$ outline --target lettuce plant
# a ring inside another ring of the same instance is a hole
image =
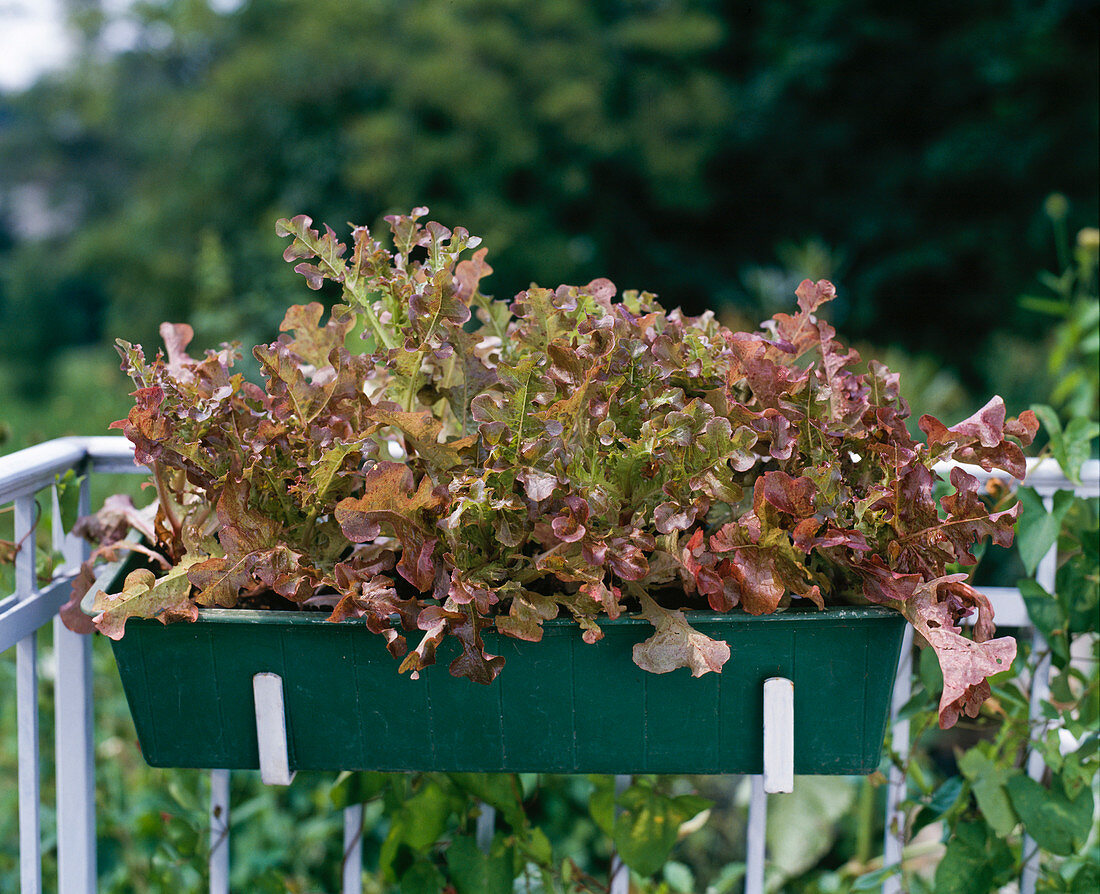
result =
[[[129,417],[117,422],[152,472],[158,495],[153,544],[164,571],[135,570],[118,593],[97,598],[95,626],[118,639],[128,617],[195,620],[200,606],[324,608],[333,622],[353,618],[384,638],[403,671],[415,674],[433,663],[440,641],[453,636],[461,648],[450,673],[489,684],[505,663],[484,648],[484,630],[537,642],[548,618],[571,617],[590,644],[601,638],[600,620],[638,611],[654,624],[654,635],[634,648],[635,663],[657,673],[688,666],[693,675],[722,670],[730,649],[690,627],[688,608],[761,613],[870,601],[900,611],[938,655],[945,679],[939,721],[949,727],[964,710],[973,717],[990,690],[986,677],[1009,668],[1017,648],[1011,638],[994,638],[991,605],[948,566],[973,564],[972,548],[986,537],[1009,546],[1018,509],[991,511],[974,476],[957,467],[950,474],[951,493],[936,502],[934,463],[951,458],[1023,477],[1024,454],[1038,426],[1030,411],[1009,419],[999,397],[952,428],[927,415],[918,422],[926,443],[911,438],[897,376],[843,346],[818,312],[836,293],[828,281],[801,283],[794,312],[777,314],[754,333],[731,332],[709,312],[695,318],[663,309],[649,292],[618,292],[608,279],[550,290],[533,285],[508,302],[487,297],[480,286],[491,270],[477,236],[424,220],[426,208],[388,218],[392,248],[357,226],[347,244],[303,215],[277,223],[278,234],[291,240],[284,254],[314,291],[334,282],[343,296],[327,317],[319,302],[289,308],[278,341],[252,349],[264,375],[262,387],[233,370],[237,345],[189,356],[190,326],[163,324],[165,350],[149,360],[141,347],[119,341],[124,368],[138,385]],[[960,621],[975,611],[974,638],[963,636]]]

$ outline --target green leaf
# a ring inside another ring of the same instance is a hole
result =
[[[122,639],[127,618],[157,619],[166,624],[173,620],[197,620],[197,608],[189,598],[191,585],[187,577],[187,569],[204,557],[187,556],[160,579],[147,569],[136,569],[125,578],[122,591],[117,594],[106,594],[101,591],[96,595],[93,608],[98,613],[93,623],[100,632],[114,640]]]
[[[514,849],[504,847],[502,840],[496,836],[488,854],[481,853],[472,837],[457,837],[446,851],[446,860],[450,875],[458,894],[512,894],[514,874]]]
[[[86,476],[77,476],[75,470],[69,469],[62,475],[55,476],[61,525],[65,532],[71,531],[79,515],[81,485],[85,480]]]
[[[980,809],[986,820],[997,834],[1003,836],[1008,835],[1015,827],[1018,821],[1004,784],[1011,778],[1019,774],[1018,770],[998,766],[978,748],[972,748],[959,759],[959,767],[963,774],[970,782]]]
[[[545,832],[540,827],[534,827],[525,836],[517,837],[517,843],[527,857],[544,867],[552,863],[553,857],[552,846]]]
[[[988,894],[1007,881],[1014,867],[1014,859],[1011,851],[1005,842],[991,833],[991,829],[983,822],[959,823],[935,874],[935,891],[939,894]]]
[[[1072,801],[1065,794],[1059,781],[1049,789],[1021,774],[1009,780],[1006,785],[1012,804],[1029,834],[1044,849],[1056,854],[1066,856],[1073,854],[1084,842],[1090,830],[1093,810],[1093,796],[1090,788],[1083,788]]]
[[[1033,488],[1020,488],[1019,495],[1022,508],[1017,527],[1017,545],[1020,557],[1029,576],[1034,574],[1038,564],[1056,542],[1065,516],[1073,502],[1073,493],[1068,491],[1061,491],[1054,495],[1053,512],[1048,513],[1041,499]]]
[[[422,860],[418,860],[400,877],[400,888],[401,894],[438,894],[446,887],[446,880],[441,871],[432,863]]]
[[[439,785],[430,779],[426,778],[416,793],[404,803],[401,811],[405,826],[403,839],[412,849],[423,851],[433,846],[443,833],[451,807],[447,795]]]
[[[688,795],[671,798],[661,794],[649,785],[637,783],[626,790],[619,799],[623,811],[615,818],[613,839],[617,850],[626,865],[643,877],[651,876],[665,863],[677,839],[680,825],[708,807],[710,802],[698,797]]]
[[[600,830],[609,837],[614,834],[615,806],[615,797],[614,786],[612,777],[600,776],[589,777],[596,787],[589,799],[588,809],[591,816]]]
[[[687,865],[676,861],[669,861],[663,868],[663,879],[672,892],[681,892],[681,894],[693,894],[695,881],[693,873]]]
[[[746,865],[742,861],[728,864],[722,868],[716,879],[709,883],[706,889],[707,894],[730,894],[739,888],[740,884],[746,873]]]
[[[383,792],[389,780],[388,774],[368,771],[344,771],[337,778],[332,787],[330,794],[334,807],[338,809],[372,800]]]
[[[1073,876],[1069,889],[1069,894],[1093,894],[1100,889],[1100,866],[1095,862],[1089,862],[1079,868]]]
[[[935,791],[929,801],[919,812],[913,824],[913,833],[927,825],[939,819],[957,803],[964,784],[962,777],[958,776],[951,776],[946,779]]]
[[[1018,582],[1018,587],[1030,618],[1035,627],[1049,643],[1055,636],[1056,631],[1065,629],[1065,618],[1063,609],[1058,600],[1032,579],[1023,579]]]
[[[876,890],[880,890],[884,882],[900,873],[900,866],[893,865],[859,876],[851,887],[851,891]]]
[[[823,776],[798,776],[795,780],[794,793],[775,799],[769,805],[766,828],[766,835],[772,865],[787,878],[798,876],[816,864],[832,847],[839,833],[838,822],[852,807],[857,797],[857,786],[848,778]]]
[[[1100,436],[1100,424],[1082,416],[1076,416],[1065,426],[1063,452],[1058,458],[1066,477],[1075,483],[1080,484],[1080,470],[1084,463],[1090,457],[1092,440]]]
[[[500,811],[505,820],[515,829],[522,829],[527,822],[520,795],[521,790],[518,779],[511,774],[462,773],[446,774],[455,784],[481,801]]]

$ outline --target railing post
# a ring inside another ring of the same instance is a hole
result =
[[[97,870],[96,855],[94,736],[92,690],[91,637],[69,631],[58,616],[53,621],[55,655],[57,664],[55,684],[55,742],[58,855],[58,887],[63,894],[95,894]],[[55,487],[53,513],[53,532],[55,547],[62,552],[66,569],[72,571],[88,556],[87,542],[64,532]],[[79,485],[78,515],[90,514],[90,484],[86,477]]]
[[[210,770],[210,853],[209,858],[210,894],[229,894],[230,851],[229,843],[230,783],[230,771],[226,769]]]
[[[488,854],[490,850],[495,828],[496,812],[495,808],[483,802],[478,802],[479,813],[477,818],[475,835],[478,848],[484,853]]]
[[[763,775],[752,775],[750,779],[751,790],[748,817],[746,855],[745,894],[764,894],[764,884],[766,860],[767,793],[765,787]]]
[[[342,894],[362,894],[362,842],[364,809],[362,803],[356,803],[345,808],[343,812],[344,819],[342,881]]]
[[[16,646],[19,821],[21,894],[40,894],[42,886],[41,869],[39,732],[37,679],[37,630],[24,637]],[[18,603],[32,598],[35,590],[36,559],[35,524],[35,500],[33,493],[15,498],[14,504],[14,536],[18,551],[15,558],[15,594]]]
[[[1033,740],[1041,738],[1045,729],[1042,713],[1042,703],[1049,697],[1049,678],[1051,663],[1051,655],[1049,647],[1041,633],[1037,629],[1032,631],[1032,656],[1031,661],[1032,675],[1029,697],[1029,711],[1030,735]],[[1025,859],[1020,882],[1020,894],[1035,894],[1039,871],[1039,850],[1034,840],[1025,832],[1022,842],[1022,852]],[[1048,593],[1054,595],[1056,587],[1057,547],[1056,542],[1040,561],[1036,570],[1036,581]],[[1045,772],[1045,762],[1041,752],[1036,749],[1029,749],[1027,764],[1027,775],[1038,782]],[[1053,511],[1053,493],[1044,493],[1043,498],[1044,509],[1049,513]]]
[[[610,881],[609,894],[628,894],[630,885],[630,871],[616,851],[613,850],[610,867]],[[632,782],[632,776],[628,774],[619,774],[614,777],[614,789],[616,804],[613,815],[617,817],[621,811],[617,803],[618,799],[630,786]]]
[[[909,720],[905,719],[894,723],[892,729],[892,747],[899,760],[891,765],[888,779],[883,867],[898,866],[899,872],[884,881],[882,894],[898,894],[902,889],[901,866],[905,832],[905,813],[900,807],[906,796],[906,773],[899,764],[904,764],[909,755]],[[895,718],[912,695],[912,671],[913,627],[906,625],[893,692],[891,718]]]

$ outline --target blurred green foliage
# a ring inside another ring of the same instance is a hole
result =
[[[509,296],[534,278],[549,285],[608,275],[622,287],[645,287],[692,311],[733,304],[754,321],[770,314],[756,269],[778,250],[783,267],[832,266],[844,301],[833,314],[849,336],[933,357],[976,393],[1001,389],[1003,350],[1033,341],[1037,317],[1011,300],[1037,263],[1045,235],[1039,205],[1052,186],[1069,197],[1069,228],[1096,217],[1097,94],[1096,5],[1067,2],[910,3],[832,0],[746,4],[696,0],[423,0],[252,0],[238,4],[159,0],[108,15],[97,0],[66,0],[84,41],[74,66],[0,102],[0,353],[11,387],[38,397],[50,388],[50,361],[72,345],[101,344],[116,336],[152,344],[161,319],[193,322],[200,343],[269,341],[292,284],[277,257],[272,221],[303,210],[318,220],[359,220],[424,203],[441,219],[462,219],[497,248],[491,290]]]

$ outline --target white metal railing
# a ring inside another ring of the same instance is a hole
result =
[[[999,627],[1016,627],[1031,635],[1032,645],[1030,668],[1030,718],[1034,742],[1041,717],[1041,704],[1049,693],[1050,651],[1041,635],[1032,624],[1018,588],[982,588],[993,605],[995,617]],[[892,728],[893,750],[900,760],[891,766],[887,792],[886,828],[884,838],[884,868],[895,866],[900,870],[883,883],[882,894],[899,894],[904,888],[900,869],[905,841],[905,814],[900,807],[906,796],[906,778],[899,764],[908,758],[910,745],[908,719],[895,721]],[[1052,510],[1054,493],[1064,489],[1082,497],[1100,497],[1100,460],[1089,460],[1083,466],[1080,485],[1069,481],[1055,461],[1029,459],[1023,486],[1034,487],[1048,512]],[[897,674],[892,705],[893,718],[910,697],[913,669],[912,628],[907,627]],[[1020,881],[1020,894],[1035,894],[1039,868],[1039,851],[1025,833],[1022,852],[1027,855]],[[1056,542],[1038,564],[1035,580],[1049,593],[1054,593],[1057,564],[1057,546]],[[1043,756],[1036,750],[1029,750],[1027,772],[1032,779],[1040,780],[1044,770]],[[971,465],[962,465],[966,470],[984,482],[992,478],[1007,478],[1003,474],[991,473]],[[952,464],[937,465],[937,473],[946,478]]]
[[[20,871],[22,894],[39,894],[42,888],[37,630],[53,624],[57,668],[55,680],[58,890],[64,894],[92,894],[96,891],[95,806],[91,654],[91,638],[71,633],[56,614],[68,598],[71,581],[88,552],[87,543],[63,531],[55,480],[71,468],[84,475],[79,491],[79,514],[90,512],[88,473],[141,473],[146,470],[134,464],[131,444],[119,437],[62,438],[0,458],[0,507],[13,503],[15,543],[23,547],[16,553],[14,594],[0,600],[0,652],[16,647]],[[211,770],[209,886],[212,894],[227,894],[229,877],[229,770]],[[746,894],[763,894],[767,789],[776,790],[759,775],[752,778],[747,847]],[[1067,480],[1054,462],[1029,460],[1025,484],[1035,487],[1049,508],[1055,491],[1072,490],[1083,496],[1100,496],[1100,462],[1091,459],[1084,467],[1081,486]],[[43,587],[36,582],[34,544],[40,492],[49,491],[53,548],[62,554],[63,563]],[[353,805],[344,810],[344,860],[341,874],[344,894],[361,891],[362,805]],[[884,866],[898,865],[902,857],[904,775],[894,766],[889,781]],[[987,588],[1001,626],[1031,628],[1019,591],[1013,588]],[[908,698],[912,669],[912,635],[909,629],[903,647],[893,701],[894,717]],[[1046,692],[1050,653],[1034,630],[1036,664],[1032,670],[1032,711]],[[1052,593],[1056,559],[1054,547],[1040,564],[1036,580]],[[907,720],[893,727],[894,750],[904,759],[909,748]],[[1020,894],[1033,894],[1038,868],[1036,855],[1026,864]],[[627,891],[628,872],[614,871],[611,894]],[[1029,756],[1028,773],[1035,779],[1042,773],[1042,757],[1035,753]],[[491,808],[484,807],[478,837],[492,828]],[[900,877],[894,876],[883,887],[884,892],[900,891]],[[629,784],[630,776],[615,777],[617,791]],[[967,470],[984,479],[992,475],[967,465]]]

